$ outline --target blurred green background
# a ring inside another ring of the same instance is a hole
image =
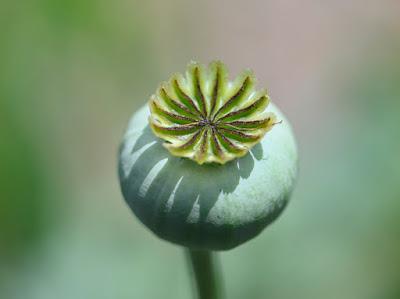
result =
[[[182,249],[157,239],[134,218],[122,199],[116,173],[117,148],[130,115],[145,102],[160,82],[176,71],[182,71],[191,59],[207,63],[214,59],[222,59],[229,67],[232,74],[250,66],[257,74],[260,85],[268,87],[272,99],[286,114],[291,121],[298,139],[300,154],[300,177],[291,202],[282,216],[256,239],[221,255],[228,298],[341,298],[345,299],[400,298],[400,1],[349,0],[327,1],[218,1],[38,0],[34,1],[1,1],[0,6],[0,299],[93,298],[191,298],[191,286]]]

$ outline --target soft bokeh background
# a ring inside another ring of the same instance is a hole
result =
[[[158,84],[173,72],[182,71],[191,59],[207,62],[214,59],[223,59],[234,74],[246,67],[253,68],[262,86],[268,87],[271,96],[290,119],[297,135],[300,153],[300,177],[290,205],[280,218],[255,240],[221,255],[228,298],[294,298],[393,299],[400,297],[400,0],[272,1],[218,1],[39,0],[35,1],[2,1],[0,5],[0,299],[105,298],[190,298],[192,290],[181,248],[157,239],[133,217],[121,197],[116,174],[116,156],[119,142],[130,115],[147,100]]]

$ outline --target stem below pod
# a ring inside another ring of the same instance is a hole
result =
[[[211,251],[204,250],[200,250],[186,249],[186,253],[191,271],[194,276],[196,282],[196,286],[198,295],[198,299],[223,299],[223,287],[222,278],[221,278],[218,260],[216,254]]]

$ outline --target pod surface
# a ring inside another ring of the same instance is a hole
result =
[[[155,136],[148,125],[149,110],[147,106],[141,108],[135,113],[130,121],[121,146],[119,156],[119,175],[122,192],[126,202],[141,222],[162,239],[191,248],[214,250],[225,250],[233,248],[253,238],[278,217],[285,207],[292,191],[297,173],[297,150],[295,140],[289,123],[276,106],[271,103],[267,110],[275,113],[282,123],[278,124],[245,156],[222,165],[216,164],[207,164],[199,165],[189,159],[172,156],[162,145],[162,141]]]

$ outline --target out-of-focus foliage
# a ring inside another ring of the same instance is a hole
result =
[[[0,298],[14,299],[25,298],[189,298],[191,290],[183,255],[180,249],[157,239],[140,225],[124,204],[118,187],[116,171],[116,154],[121,135],[131,113],[145,102],[161,80],[175,71],[181,71],[190,59],[207,62],[217,58],[226,61],[233,74],[242,68],[251,67],[258,75],[260,86],[267,86],[272,99],[288,116],[298,137],[300,150],[300,177],[297,188],[285,214],[254,241],[221,255],[229,298],[370,298],[397,299],[400,295],[400,221],[398,215],[400,204],[400,75],[399,4],[395,1],[384,4],[374,1],[337,1],[316,5],[314,1],[303,1],[301,6],[287,1],[254,1],[252,5],[222,1],[205,1],[189,4],[184,1],[92,1],[4,1],[0,8]]]
[[[21,130],[16,123],[11,113],[10,113],[3,104],[0,117],[3,123],[7,125],[6,131],[3,126],[1,131],[0,152],[1,185],[0,218],[0,250],[1,256],[12,259],[22,253],[24,249],[29,250],[30,246],[33,246],[32,242],[40,236],[40,232],[44,229],[42,218],[45,207],[43,187],[44,181],[43,174],[39,166],[35,155],[36,153],[26,133]]]

